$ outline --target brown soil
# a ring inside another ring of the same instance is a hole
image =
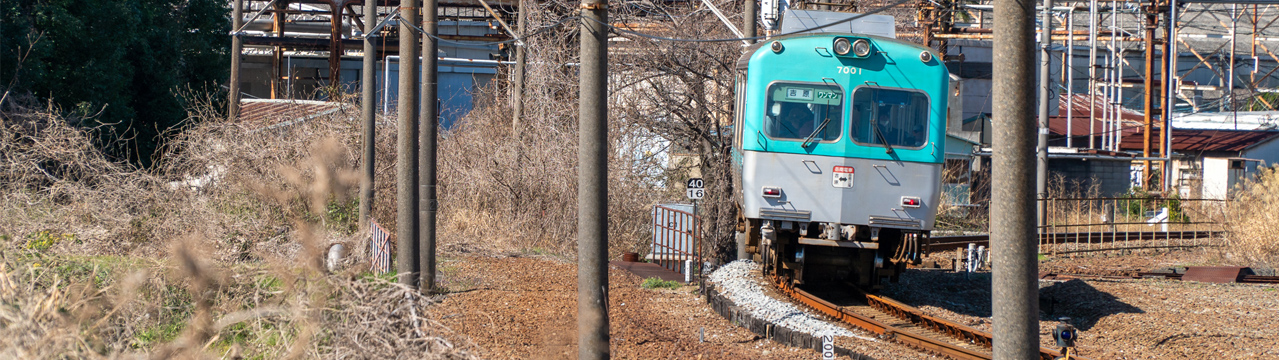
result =
[[[1149,279],[1145,280],[1078,280],[1041,282],[1041,346],[1053,346],[1050,332],[1063,316],[1080,329],[1078,354],[1094,359],[1243,359],[1279,357],[1279,347],[1269,335],[1279,327],[1279,287],[1264,285],[1224,285]],[[444,259],[440,264],[440,283],[453,292],[440,296],[431,314],[437,321],[478,343],[480,357],[498,359],[559,359],[576,357],[576,266],[572,261],[544,256],[467,256]],[[727,321],[711,311],[692,286],[676,290],[650,290],[639,287],[643,279],[616,268],[610,271],[611,356],[623,359],[742,359],[812,359],[821,357],[816,351],[785,346],[759,337]],[[938,316],[990,332],[990,273],[961,274],[943,271],[910,270],[898,282],[885,287],[884,294]],[[1220,261],[1212,251],[1198,251],[1120,256],[1054,257],[1044,260],[1040,271],[1080,274],[1114,274],[1184,265],[1217,265]],[[846,338],[839,344],[879,359],[934,358],[894,343]],[[699,342],[698,333],[705,329],[705,342]]]
[[[440,264],[440,284],[455,292],[440,296],[430,314],[442,324],[472,339],[480,348],[478,353],[482,358],[501,359],[557,359],[576,358],[576,264],[565,260],[541,256],[530,257],[514,256],[467,256],[443,260]],[[643,279],[623,270],[611,268],[609,279],[611,356],[621,359],[818,359],[821,355],[813,350],[786,346],[761,338],[715,314],[691,285],[675,290],[653,290],[640,288]],[[883,341],[841,340],[839,344],[881,359],[919,359],[932,358],[901,346]],[[706,342],[699,342],[699,332],[704,329]]]

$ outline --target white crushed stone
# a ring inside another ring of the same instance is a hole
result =
[[[763,292],[763,286],[756,275],[759,271],[759,265],[749,260],[737,260],[721,267],[710,275],[710,281],[716,284],[721,294],[734,302],[737,306],[755,317],[774,324],[815,336],[829,334],[839,337],[851,337],[871,341],[877,341],[877,339],[857,335],[846,329],[820,319],[789,303],[772,298]]]

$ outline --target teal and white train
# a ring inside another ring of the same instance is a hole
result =
[[[938,54],[929,48],[887,37],[849,33],[811,33],[771,38],[748,49],[737,63],[733,160],[741,215],[738,228],[747,251],[764,264],[767,271],[788,277],[798,283],[829,280],[847,281],[867,287],[878,287],[884,277],[893,279],[905,269],[907,263],[918,260],[920,245],[926,242],[934,225],[939,200],[944,153],[949,74]]]

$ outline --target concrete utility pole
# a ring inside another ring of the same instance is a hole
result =
[[[435,286],[436,216],[438,205],[436,195],[437,173],[437,148],[436,143],[438,126],[437,93],[438,43],[436,38],[438,31],[438,13],[437,0],[423,0],[423,13],[422,64],[423,74],[421,86],[421,117],[419,165],[422,171],[420,175],[421,191],[419,209],[421,228],[421,291],[428,293],[434,292]]]
[[[1038,357],[1038,319],[1036,239],[1035,225],[1031,216],[1035,211],[1034,179],[1031,175],[1034,131],[1030,96],[1034,93],[1032,79],[1033,47],[1033,2],[1008,0],[994,2],[994,71],[993,82],[994,123],[992,180],[991,239],[994,264],[993,273],[993,359],[1033,359]]]
[[[607,0],[581,0],[580,53],[578,187],[578,330],[579,359],[609,359],[609,324],[607,304],[607,268],[606,264],[608,239],[607,182],[607,26]]]
[[[243,43],[239,33],[240,29],[243,25],[243,0],[234,0],[233,9],[232,43],[231,54],[230,79],[228,86],[229,97],[228,100],[228,118],[232,120],[237,119],[240,111],[240,78],[241,62]]]
[[[1036,167],[1036,198],[1045,200],[1048,166],[1048,160],[1047,156],[1049,125],[1049,107],[1052,102],[1052,85],[1050,76],[1051,58],[1051,47],[1052,21],[1051,12],[1052,0],[1043,0],[1041,22],[1040,42],[1042,51],[1040,53],[1040,69],[1039,78],[1040,86],[1036,152],[1037,156]],[[1037,225],[1046,225],[1046,218],[1042,207],[1036,206],[1037,212]]]
[[[417,135],[419,131],[418,96],[418,36],[410,25],[418,23],[419,8],[412,6],[416,2],[406,2],[409,6],[401,4],[399,28],[399,82],[397,111],[398,115],[397,156],[397,251],[396,266],[399,283],[415,288],[419,287],[418,278],[421,269],[419,260],[419,217],[418,212],[419,198],[417,157],[419,148]]]
[[[526,3],[522,1],[519,4],[517,23],[519,39],[514,43],[516,47],[516,59],[514,79],[513,113],[512,132],[512,138],[516,140],[516,148],[518,149],[520,145],[522,120],[524,103],[524,88],[526,61],[526,45],[524,39],[527,29],[527,16]]]
[[[744,37],[752,38],[757,36],[756,23],[758,21],[757,8],[757,0],[745,0],[744,20],[743,29]],[[756,43],[758,40],[747,40],[751,43]]]
[[[360,187],[359,212],[359,226],[363,229],[368,228],[372,204],[374,198],[375,138],[375,107],[376,51],[371,34],[378,23],[377,19],[376,0],[365,0],[363,8],[365,25],[363,51],[364,51],[361,80],[361,106],[363,121],[362,133],[364,146]]]

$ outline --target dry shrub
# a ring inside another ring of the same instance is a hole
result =
[[[159,178],[129,165],[109,160],[97,149],[87,131],[74,128],[52,108],[36,109],[19,107],[0,116],[0,215],[0,237],[21,247],[33,247],[32,240],[39,242],[41,248],[55,247],[62,251],[101,254],[122,254],[137,250],[155,250],[146,244],[154,233],[177,230],[167,224],[158,224],[145,219],[162,217],[169,210],[160,204],[183,201],[186,195],[165,191]]]
[[[1234,197],[1226,206],[1226,218],[1225,254],[1233,262],[1240,262],[1268,268],[1279,266],[1279,240],[1276,236],[1279,232],[1279,167],[1263,167],[1258,169],[1256,177],[1244,183],[1233,192]]]
[[[367,275],[358,264],[331,276],[322,271],[319,259],[330,243],[343,242],[358,255],[361,242],[353,232],[354,197],[358,121],[349,104],[342,111],[273,131],[219,119],[212,108],[191,109],[198,123],[172,143],[157,169],[136,169],[105,159],[85,131],[67,125],[67,120],[49,109],[5,111],[0,129],[0,239],[0,358],[103,357],[146,355],[151,357],[372,358],[467,358],[474,345],[427,319],[430,302],[387,278]],[[378,148],[380,201],[373,212],[380,220],[393,218],[390,147]],[[394,144],[393,135],[383,123],[378,144]]]
[[[526,112],[546,115],[525,117],[519,143],[513,138],[509,106],[495,101],[483,103],[442,138],[440,145],[440,219],[442,243],[446,250],[482,248],[572,254],[576,248],[577,202],[577,140],[576,105],[575,99],[561,98],[555,101],[529,101]],[[619,257],[621,252],[645,250],[650,240],[651,207],[659,202],[663,194],[653,181],[656,159],[632,157],[641,145],[633,140],[643,138],[643,128],[614,119],[609,120],[609,225],[610,257]],[[577,80],[545,74],[541,79]],[[530,87],[546,86],[534,83]]]

